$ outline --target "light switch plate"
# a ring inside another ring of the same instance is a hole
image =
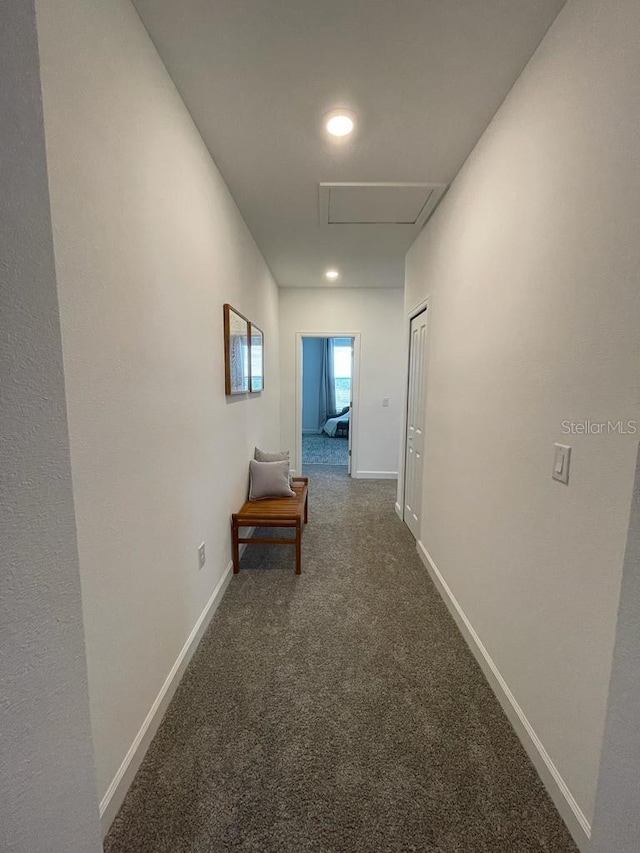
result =
[[[569,475],[571,452],[571,447],[569,446],[556,443],[554,446],[554,458],[552,475],[554,479],[565,484],[569,483]]]
[[[204,565],[206,560],[205,551],[205,544],[203,541],[198,548],[198,568],[201,570]]]

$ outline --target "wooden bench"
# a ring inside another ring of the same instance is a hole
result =
[[[296,549],[296,574],[301,574],[301,547],[303,526],[308,520],[308,477],[292,478],[291,487],[295,493],[295,497],[274,498],[255,501],[246,501],[240,511],[232,514],[232,544],[234,573],[238,573],[240,568],[239,546],[243,543],[262,544],[294,545]],[[238,533],[241,527],[295,528],[295,538],[241,538]]]

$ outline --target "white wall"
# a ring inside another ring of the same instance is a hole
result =
[[[402,291],[397,289],[357,289],[324,288],[320,289],[284,289],[280,290],[281,440],[281,446],[292,450],[294,459],[298,439],[295,427],[295,388],[296,332],[361,333],[359,401],[354,401],[355,414],[356,466],[353,476],[396,476],[398,469],[398,439],[403,401],[402,321],[403,301]],[[382,408],[382,397],[390,397],[389,408]]]
[[[635,1],[570,0],[477,146],[430,223],[408,253],[406,264],[406,311],[430,294],[432,304],[421,541],[507,684],[587,822],[592,819],[638,436],[562,434],[562,420],[639,420],[640,344],[640,171],[638,167],[640,5]],[[554,441],[573,445],[571,480],[567,487],[551,479]]]
[[[322,369],[322,359],[324,343],[324,338],[304,338],[303,343],[303,398],[302,425],[303,431],[318,431],[319,423],[319,408],[320,384]]]
[[[229,515],[246,497],[248,461],[256,444],[270,449],[279,445],[278,335],[277,288],[208,152],[129,0],[40,0],[38,10],[47,145],[58,278],[92,715],[99,795],[103,798],[189,635],[230,561]],[[265,391],[261,396],[224,398],[222,304],[227,300],[265,330]],[[197,547],[206,541],[207,565],[198,572]]]
[[[5,0],[0,7],[0,245],[0,312],[3,320],[0,341],[0,535],[0,849],[5,853],[89,853],[101,849],[91,740],[87,678],[62,365],[62,355],[49,206],[34,4],[20,0]]]

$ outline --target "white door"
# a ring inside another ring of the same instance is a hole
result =
[[[426,374],[425,376],[427,323],[427,313],[426,309],[411,320],[410,333],[406,444],[404,483],[404,506],[403,515],[405,522],[416,539],[419,539],[424,439],[425,395]]]

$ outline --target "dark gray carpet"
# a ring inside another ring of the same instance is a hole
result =
[[[293,548],[250,546],[184,678],[105,843],[105,853],[222,853],[229,850],[257,853],[482,853],[575,853],[576,848],[418,558],[411,535],[394,514],[395,482],[350,479],[339,473],[310,468],[310,519],[303,545],[303,575],[293,575]]]

